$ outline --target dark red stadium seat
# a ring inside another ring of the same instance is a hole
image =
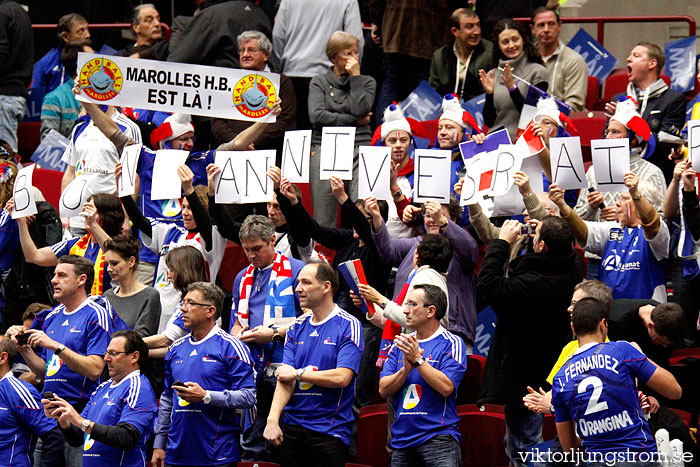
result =
[[[595,106],[598,101],[600,96],[599,80],[595,77],[589,75],[587,83],[587,93],[586,97],[585,104],[586,109],[590,110],[594,110]]]
[[[479,412],[460,413],[459,428],[461,435],[460,447],[463,465],[473,467],[491,467],[495,465],[507,465],[508,461],[504,447],[505,425],[505,419],[503,414],[499,414]]]
[[[249,262],[242,248],[230,241],[227,241],[226,249],[223,257],[218,275],[221,280],[223,285],[227,290],[231,290],[236,276],[241,270],[249,265]]]
[[[557,434],[556,428],[555,417],[551,414],[545,414],[544,416],[542,432],[544,442],[554,439]]]
[[[35,121],[30,122],[21,122],[18,127],[17,133],[18,141],[18,152],[22,157],[23,162],[27,163],[40,143],[40,130],[41,122]]]
[[[484,413],[504,414],[504,406],[496,404],[484,404],[480,405],[474,404],[465,404],[459,405],[457,407],[458,414],[479,412]]]
[[[581,142],[584,161],[591,160],[590,153],[590,141],[593,139],[599,139],[603,138],[603,132],[605,128],[606,120],[605,113],[599,110],[594,112],[575,112],[570,115],[573,124],[577,127]],[[591,117],[587,115],[592,114]]]
[[[629,81],[627,75],[627,68],[623,69],[616,69],[605,79],[603,87],[602,102],[604,104],[611,101],[613,96],[620,93],[625,92]]]
[[[670,364],[675,365],[681,364],[684,359],[691,357],[700,359],[700,347],[693,347],[691,348],[685,348],[677,349],[673,350],[672,354],[669,360]]]
[[[357,450],[354,461],[360,464],[370,465],[374,467],[382,467],[389,466],[390,462],[389,454],[386,449],[387,431],[387,404],[378,404],[364,407],[360,410],[360,414],[357,424]]]
[[[691,427],[691,420],[692,418],[691,413],[683,410],[677,409],[673,409],[673,408],[669,410],[671,410],[680,416],[680,417],[688,427]]]
[[[483,376],[486,359],[482,356],[470,355],[467,361],[467,369],[458,388],[457,399],[456,401],[458,405],[467,404],[473,404],[477,402],[479,396],[481,384]]]
[[[63,176],[63,172],[36,167],[33,174],[32,181],[33,185],[41,191],[45,199],[58,210],[61,191],[61,181]]]
[[[279,464],[270,462],[254,461],[252,462],[238,462],[237,467],[279,467]]]

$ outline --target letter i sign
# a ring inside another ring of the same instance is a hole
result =
[[[411,384],[406,388],[404,392],[403,403],[403,409],[409,410],[415,408],[419,403],[421,398],[422,392],[422,387],[417,384]]]

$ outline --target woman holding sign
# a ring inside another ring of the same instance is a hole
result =
[[[310,166],[310,185],[313,202],[314,217],[322,226],[335,227],[337,222],[337,204],[327,181],[328,176],[321,177],[321,156],[322,138],[324,127],[354,127],[354,151],[352,173],[352,180],[358,180],[358,147],[370,144],[372,136],[369,124],[376,90],[376,81],[371,77],[360,74],[358,39],[351,34],[341,31],[335,31],[331,36],[326,47],[326,54],[334,66],[323,75],[313,77],[310,83],[308,103],[309,117],[313,127]],[[342,136],[330,134],[328,150],[336,152],[328,158],[332,161],[343,149]],[[357,183],[352,183],[349,194],[352,199],[357,199]],[[339,175],[341,172],[332,172],[327,175]]]
[[[30,234],[26,217],[17,219],[22,250],[27,262],[46,267],[55,266],[60,256],[73,254],[85,257],[94,263],[94,280],[90,295],[102,295],[105,290],[111,288],[111,278],[105,266],[105,257],[101,246],[101,242],[112,236],[121,235],[124,222],[124,213],[118,198],[114,194],[99,193],[91,195],[84,207],[81,215],[85,220],[88,233],[82,236],[62,241],[49,247],[37,248]],[[6,205],[7,211],[12,212],[15,204],[12,198]]]
[[[207,212],[208,206],[207,187],[200,185],[195,188],[193,184],[194,174],[187,165],[181,164],[177,169],[185,196],[182,202],[183,227],[170,223],[164,223],[145,217],[137,207],[132,197],[127,195],[120,198],[133,224],[142,234],[141,238],[144,245],[159,256],[156,271],[154,288],[160,293],[162,311],[158,330],[163,331],[181,296],[168,279],[168,268],[165,261],[165,255],[169,250],[186,245],[191,245],[201,252],[208,265],[209,279],[214,282],[218,273],[226,246],[226,240],[219,232],[217,227],[212,225]],[[117,164],[114,176],[118,179],[122,171],[121,164]]]
[[[520,23],[512,19],[503,19],[496,24],[493,31],[493,42],[499,46],[493,48],[492,70],[487,73],[483,70],[479,70],[479,75],[483,87],[486,93],[486,99],[483,112],[485,125],[493,129],[503,126],[508,130],[511,141],[515,141],[520,115],[529,89],[530,83],[543,91],[547,91],[549,74],[531,40],[531,33]]]

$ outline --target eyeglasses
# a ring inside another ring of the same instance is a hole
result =
[[[418,304],[414,302],[410,301],[406,301],[405,306],[410,310],[425,306],[422,304]]]
[[[128,354],[133,353],[135,352],[117,351],[107,351],[104,353],[104,357],[110,356],[108,357],[112,358],[116,358],[119,354]]]
[[[188,300],[184,300],[180,302],[180,305],[181,309],[183,307],[198,306],[207,307],[212,306],[214,305],[204,303],[200,303]]]
[[[247,53],[251,53],[251,54],[259,52],[262,49],[255,47],[249,47],[247,48],[239,48],[238,52],[239,52],[240,55]]]

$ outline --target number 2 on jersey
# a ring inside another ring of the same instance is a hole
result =
[[[584,416],[608,409],[607,401],[598,402],[602,393],[603,387],[602,381],[598,377],[590,376],[581,381],[577,388],[578,395],[585,392],[589,386],[593,387],[591,398],[589,400]]]

